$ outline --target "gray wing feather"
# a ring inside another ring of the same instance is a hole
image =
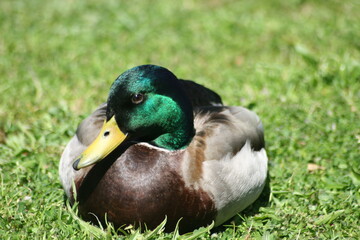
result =
[[[253,150],[258,151],[265,147],[264,134],[261,121],[255,113],[243,107],[217,107],[214,106],[210,107],[199,107],[195,113],[194,123],[196,131],[196,136],[195,141],[204,142],[206,146],[205,151],[206,159],[211,160],[221,159],[229,153],[235,154],[240,151],[247,141],[249,142]]]
[[[106,109],[107,105],[108,104],[104,103],[98,107],[92,114],[81,122],[77,129],[76,134],[79,140],[83,145],[87,146],[91,144],[99,133],[106,117]]]
[[[263,126],[261,121],[257,114],[245,108],[241,107],[228,107],[229,110],[232,114],[239,122],[239,126],[242,130],[245,138],[250,141],[252,147],[256,150],[260,150],[260,149],[265,147],[264,132]]]

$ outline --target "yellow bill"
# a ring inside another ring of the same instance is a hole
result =
[[[102,160],[124,141],[128,135],[122,132],[119,128],[116,122],[115,117],[112,117],[109,121],[105,121],[103,126],[99,134],[96,138],[80,156],[77,160],[75,160],[72,167],[76,170],[86,167]]]

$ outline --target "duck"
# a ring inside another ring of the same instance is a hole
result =
[[[111,86],[106,103],[101,104],[95,111],[82,121],[61,155],[59,166],[60,179],[66,195],[72,204],[77,203],[78,213],[86,221],[103,224],[110,221],[116,228],[126,225],[144,226],[148,229],[154,229],[166,218],[165,231],[172,231],[176,226],[184,233],[212,224],[219,226],[252,204],[262,193],[267,177],[268,158],[266,154],[263,125],[259,117],[251,110],[238,106],[225,106],[217,93],[193,81],[179,79],[168,69],[155,65],[141,65],[131,68],[118,76]]]

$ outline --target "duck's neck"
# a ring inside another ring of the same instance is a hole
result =
[[[185,148],[189,145],[192,139],[195,134],[195,131],[193,127],[193,124],[182,124],[177,130],[170,133],[166,133],[161,135],[152,141],[158,146],[169,150],[177,150]]]

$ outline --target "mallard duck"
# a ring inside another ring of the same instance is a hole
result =
[[[183,233],[214,222],[217,227],[247,207],[258,198],[264,187],[267,176],[267,157],[264,145],[264,136],[262,123],[255,113],[245,108],[223,106],[220,97],[210,90],[190,81],[179,80],[173,73],[163,67],[151,65],[143,65],[131,69],[120,75],[111,86],[107,102],[101,105],[79,125],[75,135],[67,145],[61,157],[59,169],[61,181],[66,194],[72,202],[77,201],[80,215],[86,220],[97,222],[110,221],[117,227],[127,224],[144,225],[153,229],[167,217],[166,230],[171,231],[180,219],[179,228]]]

